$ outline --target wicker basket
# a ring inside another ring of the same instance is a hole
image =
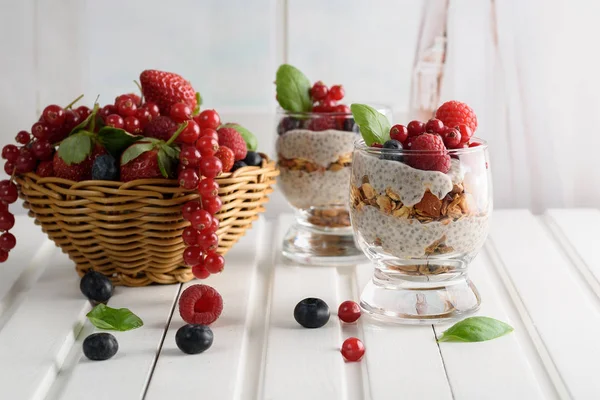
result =
[[[193,277],[190,268],[183,264],[182,253],[185,246],[181,238],[182,230],[190,224],[182,218],[181,207],[185,202],[199,198],[197,193],[180,188],[177,180],[147,179],[128,182],[98,181],[93,180],[78,182],[57,178],[41,178],[32,172],[16,178],[25,207],[29,209],[29,214],[48,236],[53,241],[75,262],[77,272],[82,275],[91,268],[110,277],[115,285],[142,286],[154,283],[167,284],[190,281]],[[233,246],[263,211],[278,172],[273,161],[264,156],[262,167],[244,167],[232,173],[223,174],[216,179],[220,186],[219,193],[223,203],[222,209],[217,215],[220,221],[219,236],[219,253],[224,254]]]

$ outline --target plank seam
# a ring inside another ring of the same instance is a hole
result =
[[[450,389],[450,393],[452,397],[453,400],[455,399],[454,388],[453,388],[451,380],[450,380],[446,364],[438,340],[437,341],[438,337],[436,330],[435,325],[431,325],[434,337],[440,358],[444,371],[448,385]]]
[[[363,381],[363,393],[366,399],[372,399],[373,397],[371,389],[370,380],[370,374],[368,366],[368,363],[362,363]],[[353,269],[353,273],[351,275],[351,288],[352,298],[359,299],[358,286],[358,281],[356,275],[356,268],[360,268],[357,264]],[[359,318],[358,329],[361,338],[365,338],[363,324],[364,320]]]
[[[488,237],[484,247],[489,257],[490,263],[492,267],[497,273],[502,281],[525,327],[543,365],[556,391],[561,399],[572,399],[572,395],[562,378],[551,355],[545,345],[531,317],[527,308],[517,290],[497,250],[492,238]]]

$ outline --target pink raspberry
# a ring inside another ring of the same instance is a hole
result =
[[[436,112],[435,117],[443,122],[445,126],[453,128],[463,124],[468,126],[475,133],[478,124],[476,114],[467,104],[452,100],[454,101],[449,101],[441,105]]]
[[[407,154],[407,163],[414,168],[422,170],[440,171],[441,172],[446,173],[450,170],[451,164],[451,159],[446,149],[441,136],[434,134],[425,133],[416,137],[412,142],[411,150],[420,151],[425,152],[421,154]]]

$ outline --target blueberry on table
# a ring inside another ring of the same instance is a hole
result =
[[[396,140],[392,139],[387,141],[383,144],[383,149],[396,150],[402,150],[403,148],[402,143]],[[402,155],[390,152],[389,153],[384,150],[383,152],[382,150],[381,158],[384,159],[394,161],[402,161],[403,159]]]
[[[108,301],[112,295],[114,287],[111,281],[104,275],[98,272],[91,270],[89,270],[82,278],[80,282],[80,290],[89,300],[100,303],[104,303]]]
[[[111,333],[95,333],[86,338],[83,343],[83,350],[84,354],[88,359],[96,361],[107,360],[114,356],[117,352],[119,347],[116,339]]]
[[[115,158],[108,154],[99,156],[95,159],[93,164],[92,171],[92,180],[119,180],[119,168],[115,159]]]
[[[249,151],[248,151],[246,156],[243,161],[246,165],[251,166],[260,166],[262,163],[262,157],[257,152]]]
[[[323,300],[316,298],[306,298],[297,304],[294,310],[294,318],[300,325],[306,328],[319,328],[323,326],[328,322],[330,315],[329,307]]]
[[[244,161],[239,160],[234,162],[231,172],[233,172],[240,168],[248,166]]]
[[[182,352],[189,354],[196,354],[201,353],[210,348],[213,342],[213,332],[207,325],[187,324],[178,329],[175,339],[178,347]]]

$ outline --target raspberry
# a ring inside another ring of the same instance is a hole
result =
[[[426,133],[416,137],[412,142],[411,150],[426,151],[428,153],[420,154],[412,154],[407,157],[407,163],[416,169],[438,171],[445,173],[450,169],[451,163],[451,159],[446,149],[442,139],[439,135]]]
[[[221,295],[213,288],[206,285],[198,284],[188,287],[181,295],[179,301],[179,312],[184,321],[191,324],[209,325],[218,319],[223,309],[223,301]]]
[[[309,122],[308,129],[315,131],[324,131],[330,129],[336,129],[336,120],[327,116],[322,117],[318,117],[313,119]]]
[[[229,172],[233,166],[235,160],[235,156],[233,151],[229,148],[225,146],[220,146],[215,154],[215,158],[216,157],[220,159],[222,163],[222,172]]]
[[[170,118],[166,116],[158,116],[153,119],[147,124],[143,130],[143,135],[147,137],[151,137],[166,141],[168,141],[178,127],[177,123]]]
[[[477,118],[474,112],[467,104],[452,100],[454,101],[449,101],[441,105],[436,112],[435,117],[443,122],[445,126],[452,127],[458,126],[462,124],[467,125],[475,133],[477,126]]]
[[[219,145],[228,147],[233,151],[235,156],[235,160],[242,160],[246,157],[247,153],[247,147],[245,142],[239,132],[232,128],[221,128],[217,130],[219,137]]]

